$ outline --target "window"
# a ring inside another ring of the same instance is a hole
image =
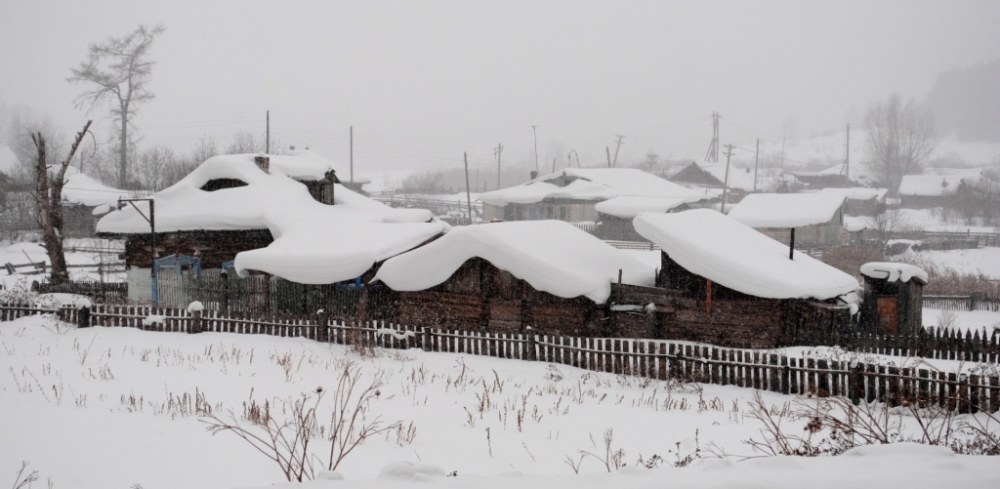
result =
[[[564,206],[560,206],[559,208],[560,220],[566,221],[567,219],[567,208]]]
[[[223,189],[246,186],[248,184],[238,179],[213,179],[205,183],[200,189],[204,191],[210,192]]]

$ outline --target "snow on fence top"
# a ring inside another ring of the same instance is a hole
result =
[[[455,228],[434,242],[390,259],[383,264],[375,278],[384,282],[392,289],[400,291],[424,290],[445,282],[470,258],[479,257],[527,282],[536,289],[564,298],[584,296],[598,303],[603,303],[610,295],[612,282],[618,280],[618,271],[622,270],[622,283],[649,286],[654,282],[653,270],[626,253],[612,247],[593,236],[565,222],[549,220],[495,223]]]
[[[749,194],[727,215],[740,222],[754,228],[791,228],[825,223],[831,220],[846,200],[846,195],[841,192],[815,192],[811,193],[776,194]]]
[[[727,215],[706,209],[697,209],[671,214],[643,214],[632,220],[638,233],[656,244],[672,259],[687,270],[729,288],[752,296],[775,299],[812,298],[824,300],[848,294],[859,290],[859,284],[854,277],[799,252],[794,252],[794,260],[789,260],[789,248]]]
[[[620,196],[596,204],[595,209],[600,213],[621,218],[633,218],[638,215],[645,212],[656,212],[663,213],[668,211],[688,202],[689,200],[683,197],[655,197],[633,196]]]
[[[547,198],[586,200],[604,200],[619,196],[640,196],[684,199],[685,202],[695,202],[704,198],[700,192],[681,186],[637,169],[621,168],[607,168],[581,169],[567,168],[517,186],[483,193],[480,197],[483,202],[503,207],[509,203],[527,204],[539,202]]]
[[[907,282],[914,278],[918,278],[924,284],[928,284],[928,274],[921,268],[908,264],[892,262],[869,262],[861,266],[860,271],[865,276],[878,279],[885,279],[889,282],[894,282],[898,281]]]

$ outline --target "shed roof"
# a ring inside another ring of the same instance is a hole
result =
[[[734,219],[753,228],[788,228],[822,224],[830,221],[843,204],[847,197],[843,192],[822,192],[777,194],[749,194],[728,215]]]
[[[704,198],[700,193],[676,184],[640,170],[628,168],[596,168],[582,169],[567,168],[559,171],[516,186],[484,193],[480,197],[483,202],[499,206],[503,206],[509,203],[536,203],[548,198],[600,201],[620,196],[636,196],[674,198],[685,199],[685,202],[695,202]]]
[[[789,260],[789,248],[729,216],[707,209],[697,209],[669,214],[642,214],[633,220],[637,232],[659,246],[672,259],[686,270],[729,288],[751,296],[774,299],[811,298],[825,300],[855,292],[860,286],[854,277],[799,252],[794,252],[794,259]]]
[[[447,234],[428,244],[390,259],[383,264],[375,278],[384,282],[393,290],[408,291],[424,290],[443,283],[455,273],[462,264],[474,257],[479,257],[527,282],[536,289],[564,298],[584,296],[601,304],[610,297],[611,283],[618,279],[618,271],[622,270],[623,282],[636,285],[653,285],[653,270],[630,255],[565,222],[549,220],[495,223],[452,228]]]

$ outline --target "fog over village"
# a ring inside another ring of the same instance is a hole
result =
[[[1000,487],[1000,3],[989,1],[560,1],[46,2],[9,0],[0,4],[0,342],[0,486],[89,488],[444,487],[693,487]]]

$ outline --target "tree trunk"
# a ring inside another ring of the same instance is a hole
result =
[[[127,105],[123,104],[122,108],[121,121],[120,147],[118,175],[118,189],[125,189],[127,181]]]
[[[67,158],[63,161],[50,186],[48,178],[48,169],[45,139],[40,132],[31,136],[38,152],[36,163],[36,191],[35,195],[39,225],[42,231],[44,244],[51,264],[50,283],[60,285],[69,282],[69,276],[63,248],[63,226],[62,199],[61,195],[67,169],[79,145],[87,131],[92,121],[88,121],[82,131],[78,133]]]

